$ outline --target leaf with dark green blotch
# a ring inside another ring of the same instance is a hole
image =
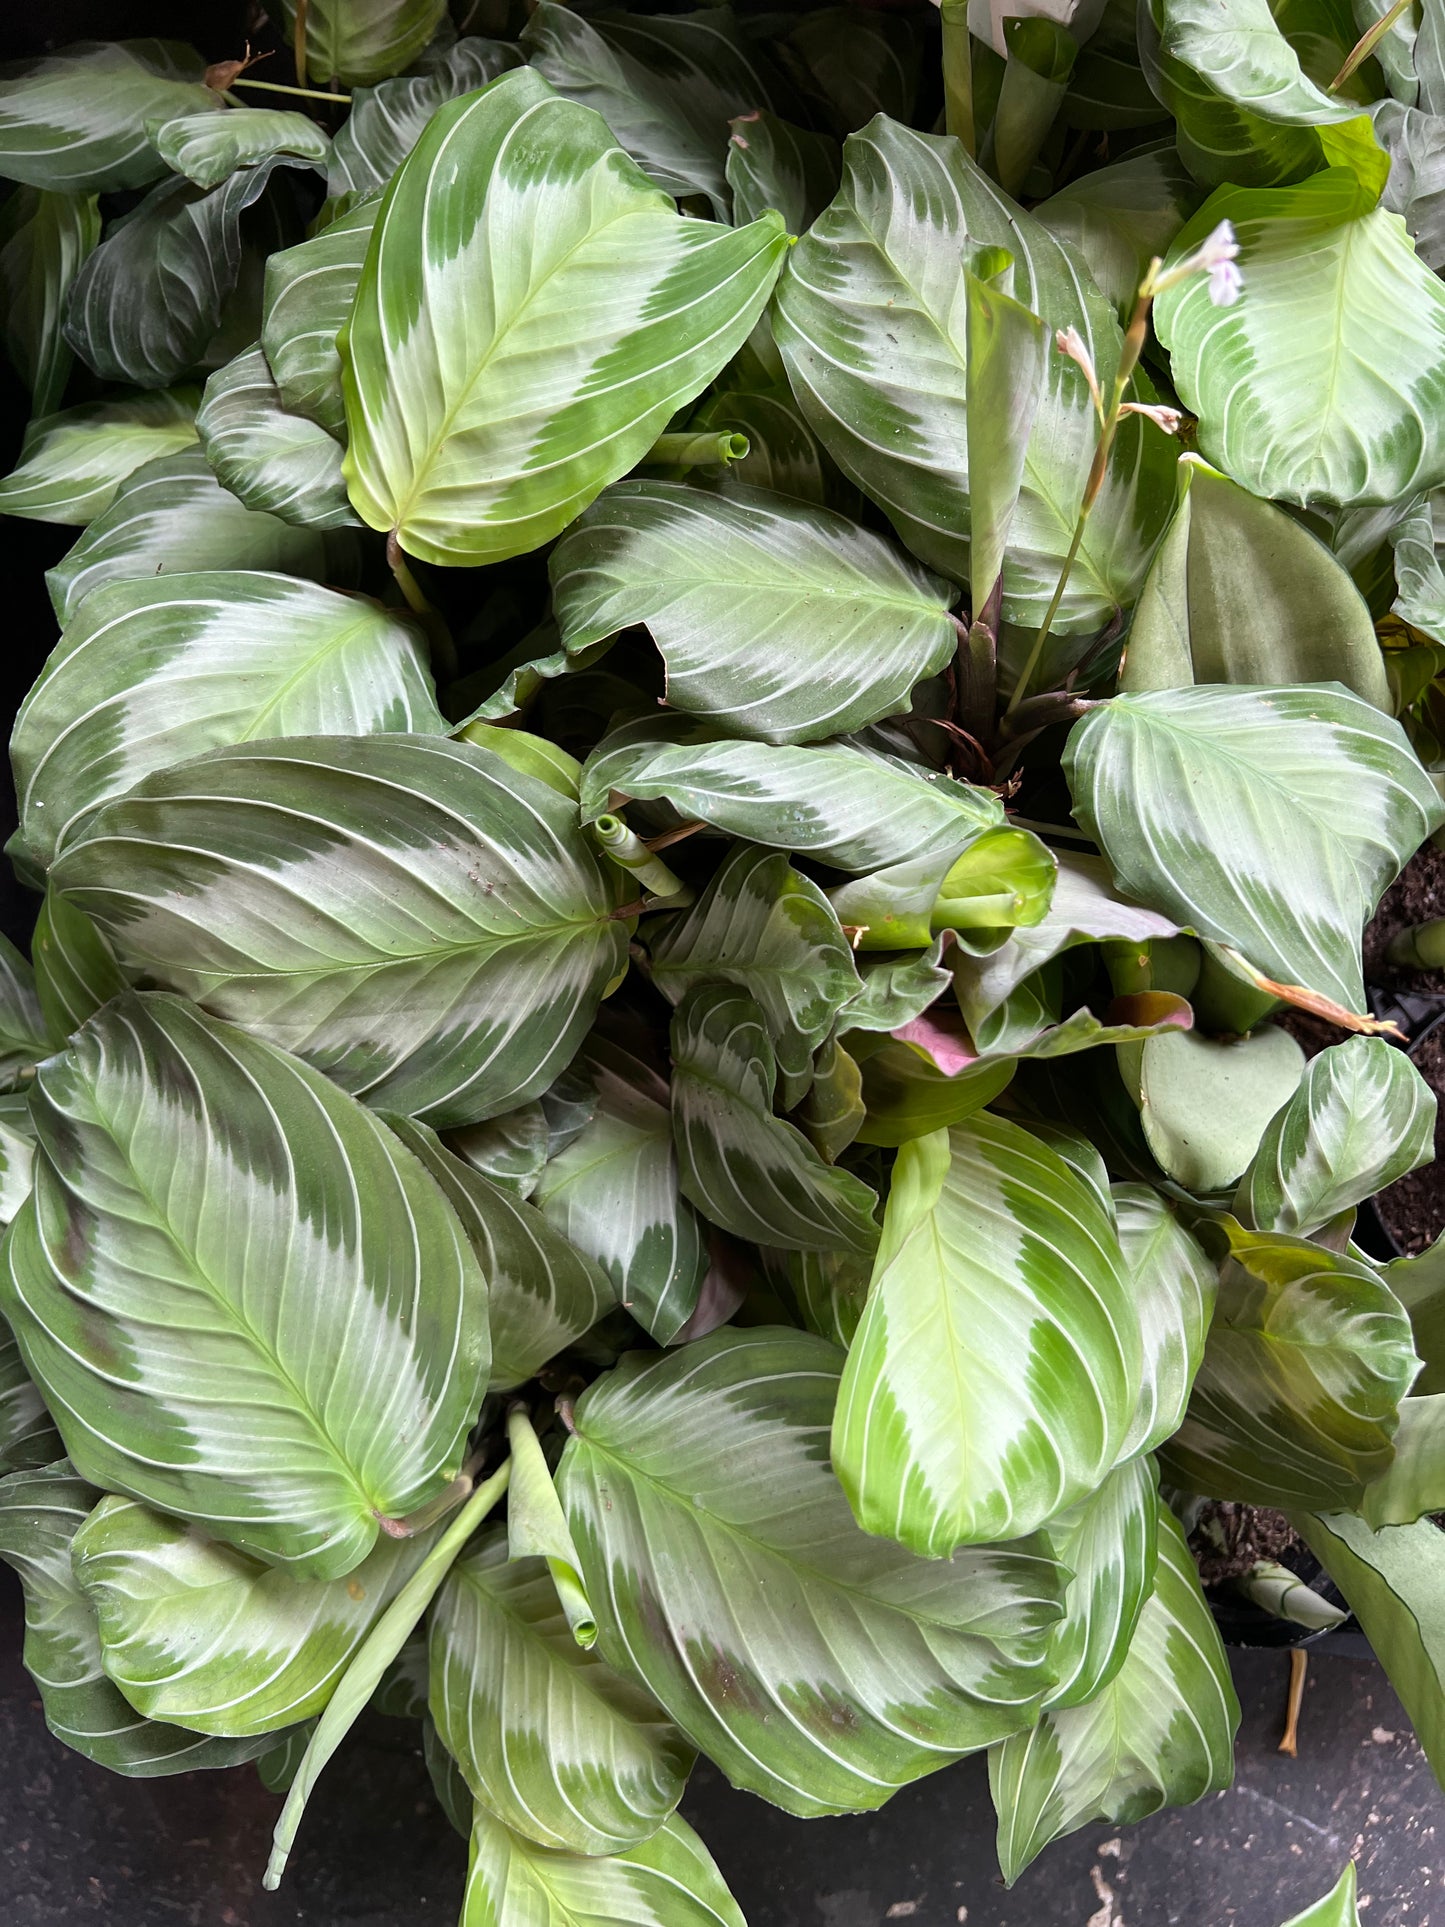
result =
[[[778,273],[787,240],[779,217],[770,214],[740,230],[684,217],[620,150],[599,115],[554,93],[539,73],[526,67],[439,109],[386,193],[350,317],[340,337],[349,439],[345,472],[353,506],[368,526],[394,534],[405,553],[446,565],[475,566],[534,550],[558,534],[602,491],[642,460],[672,417],[718,375],[757,321]],[[497,277],[480,306],[474,262],[484,257]]]
[[[74,1537],[71,1558],[77,1582],[98,1619],[103,1669],[130,1705],[150,1719],[203,1734],[239,1738],[275,1733],[320,1713],[375,1619],[429,1550],[431,1537],[381,1538],[356,1570],[338,1579],[301,1581],[134,1500],[112,1496],[102,1499]]]
[[[956,1547],[1015,1537],[1033,1530],[1093,1492],[1118,1460],[1137,1403],[1141,1373],[1140,1330],[1127,1268],[1112,1218],[1097,1195],[1050,1147],[1013,1122],[980,1112],[964,1124],[907,1142],[895,1163],[869,1298],[844,1371],[833,1432],[832,1463],[861,1523],[931,1557],[947,1557]]]
[[[661,1344],[673,1342],[694,1312],[708,1266],[706,1229],[680,1190],[667,1079],[622,1036],[593,1033],[577,1062],[596,1100],[590,1117],[550,1157],[534,1192],[534,1200],[551,1224],[600,1264],[612,1280],[620,1301]]]
[[[1289,688],[1199,687],[1117,697],[1073,727],[1063,758],[1078,820],[1099,843],[1121,891],[1242,955],[1277,985],[1298,988],[1349,1012],[1361,1012],[1365,998],[1359,956],[1359,932],[1406,859],[1445,818],[1445,809],[1397,723],[1336,683]],[[1232,827],[1226,849],[1217,826],[1226,819]]]
[[[0,336],[14,368],[30,390],[33,416],[47,416],[60,407],[71,367],[72,352],[63,335],[63,319],[70,292],[82,264],[100,240],[101,224],[96,197],[23,186],[14,191],[0,215]]]
[[[275,573],[219,571],[111,583],[91,591],[21,707],[12,741],[23,849],[43,867],[101,804],[130,790],[144,777],[213,750],[259,738],[385,732],[444,733],[418,628],[410,619],[373,603]]]
[[[836,1016],[859,991],[859,976],[850,945],[820,888],[794,871],[784,853],[735,844],[695,905],[644,929],[651,956],[650,976],[670,1002],[679,1002],[693,982],[728,982],[750,995],[762,1009],[780,1069],[788,1076],[802,1076],[831,1029]]]
[[[75,194],[112,193],[146,186],[164,173],[165,165],[148,140],[147,121],[188,112],[220,112],[221,96],[204,85],[204,63],[193,49],[169,40],[136,39],[106,42],[79,42],[55,53],[0,68],[0,176],[40,188]]]
[[[379,1517],[406,1515],[439,1496],[457,1473],[488,1373],[485,1282],[454,1215],[424,1170],[371,1113],[304,1064],[170,996],[116,998],[38,1073],[30,1099],[38,1139],[35,1191],[6,1235],[0,1272],[0,1305],[78,1469],[103,1487],[162,1507],[268,1562],[320,1580],[351,1573],[376,1543]]]
[[[990,1753],[990,1787],[999,1816],[998,1853],[1005,1880],[1011,1884],[1049,1843],[1093,1821],[1130,1823],[1169,1805],[1187,1804],[1228,1786],[1233,1778],[1233,1742],[1240,1714],[1223,1647],[1202,1594],[1192,1556],[1173,1513],[1161,1505],[1158,1512],[1158,1555],[1154,1584],[1120,1670],[1090,1703],[1047,1711],[1033,1729],[1006,1741]]]
[[[441,1739],[458,1762],[475,1800],[513,1831],[551,1850],[587,1855],[619,1853],[649,1837],[675,1808],[692,1762],[692,1751],[646,1691],[576,1644],[543,1559],[509,1560],[506,1532],[489,1533],[452,1568],[432,1613],[430,1636],[431,1712]]]
[[[497,1391],[519,1386],[604,1316],[616,1300],[608,1281],[594,1262],[559,1233],[540,1212],[447,1150],[431,1130],[411,1119],[391,1117],[391,1128],[427,1169],[459,1218],[487,1282],[492,1355],[490,1382]]]
[[[51,1044],[60,1047],[97,1011],[128,986],[109,944],[94,924],[70,903],[48,890],[37,918],[31,947],[37,994]]]
[[[28,1375],[10,1327],[0,1320],[0,1473],[51,1465],[65,1451],[37,1387]],[[3,1190],[9,1191],[12,1177],[11,1164],[16,1147],[23,1144],[28,1154],[33,1152],[33,1142],[28,1133],[22,1135],[8,1118],[0,1127],[0,1146],[4,1153]],[[14,1201],[17,1212],[30,1188],[30,1172],[26,1170],[22,1195]]]
[[[345,439],[346,423],[337,335],[350,314],[380,203],[379,193],[356,197],[346,212],[311,239],[272,255],[267,262],[261,342],[284,409],[315,421],[339,442]]]
[[[113,401],[87,403],[32,421],[26,430],[17,465],[0,483],[0,514],[84,527],[108,510],[123,482],[136,470],[156,458],[184,448],[196,440],[195,414],[199,396],[195,390],[185,388],[158,394],[129,396]]]
[[[859,1529],[828,1463],[828,1435],[842,1354],[811,1333],[756,1328],[721,1331],[660,1359],[632,1352],[579,1400],[558,1480],[601,1627],[600,1649],[611,1664],[643,1680],[684,1733],[736,1783],[801,1816],[876,1808],[902,1785],[1031,1722],[1051,1677],[1045,1657],[1065,1578],[1041,1537],[960,1552],[952,1561],[928,1562]]]
[[[207,458],[219,481],[249,509],[293,524],[328,530],[359,525],[348,498],[342,472],[343,446],[314,420],[285,409],[263,350],[255,345],[210,376],[195,423]]]
[[[95,814],[55,866],[55,883],[110,934],[122,961],[308,1060],[371,1102],[446,1128],[501,1114],[545,1090],[574,1053],[604,993],[626,963],[627,929],[615,915],[631,879],[601,864],[578,827],[576,805],[486,750],[434,736],[299,737],[233,747],[145,780]],[[238,839],[237,798],[246,799],[246,833]]]
[[[701,984],[688,992],[672,1021],[672,1112],[681,1190],[710,1221],[738,1237],[786,1249],[871,1251],[877,1243],[876,1194],[856,1176],[826,1164],[801,1132],[772,1113],[778,1065],[761,1010],[751,999],[719,985]]]
[[[38,1470],[16,1472],[0,1481],[0,1557],[19,1574],[25,1597],[26,1628],[24,1661],[40,1690],[47,1725],[57,1739],[85,1757],[127,1777],[146,1778],[240,1764],[265,1752],[273,1744],[270,1735],[238,1740],[202,1736],[147,1719],[133,1710],[104,1673],[96,1616],[74,1576],[70,1554],[74,1537],[101,1495],[63,1460]]]
[[[1326,1049],[1311,1060],[1292,1099],[1269,1123],[1234,1202],[1236,1215],[1259,1231],[1279,1230],[1307,1236],[1433,1157],[1436,1097],[1407,1054],[1379,1038],[1356,1037]]]
[[[333,140],[329,187],[333,197],[384,187],[420,137],[432,114],[443,102],[481,87],[524,60],[519,48],[507,42],[470,36],[460,39],[420,71],[354,90],[350,110]]]
[[[1388,1471],[1401,1403],[1418,1370],[1407,1313],[1379,1275],[1364,1259],[1338,1254],[1303,1238],[1242,1230],[1225,1220],[1230,1254],[1222,1266],[1216,1309],[1184,1424],[1161,1454],[1169,1482],[1212,1497],[1280,1507],[1334,1508],[1358,1505],[1363,1487]]]

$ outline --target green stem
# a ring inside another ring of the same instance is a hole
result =
[[[445,619],[425,595],[413,574],[394,530],[388,533],[386,551],[388,564],[406,602],[426,632],[434,669],[440,679],[451,680],[457,676],[459,666],[455,646]]]
[[[1153,296],[1153,266],[1139,290],[1114,379],[1111,402],[1102,421],[1072,538],[1045,616],[1005,712],[1005,721],[1012,716],[1026,697],[1062,600],[1083,539],[1089,514],[1101,490],[1121,415],[1123,399],[1143,351]]]
[[[242,78],[238,78],[231,82],[231,87],[243,87],[280,93],[286,95],[322,101],[330,105],[350,105],[352,99],[350,95],[320,91],[309,88]]]
[[[945,132],[959,139],[971,157],[976,156],[977,141],[974,112],[971,47],[968,24],[968,0],[941,0],[942,59],[945,100]]]
[[[306,88],[309,77],[307,70],[307,34],[309,7],[309,0],[296,0],[294,13],[293,52],[297,81],[301,88]]]
[[[697,433],[682,432],[663,434],[643,459],[645,463],[686,468],[698,466],[724,465],[745,459],[750,452],[750,441],[741,433],[724,431]]]
[[[453,1562],[491,1509],[508,1489],[510,1462],[479,1486],[371,1630],[353,1658],[313,1732],[274,1833],[272,1851],[262,1883],[267,1890],[275,1890],[283,1875],[308,1798],[324,1769],[439,1590]]]
[[[1413,0],[1394,0],[1394,4],[1363,34],[1335,76],[1328,84],[1326,91],[1333,95],[1351,78],[1393,26],[1413,4]]]

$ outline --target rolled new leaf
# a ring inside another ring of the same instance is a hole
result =
[[[597,1642],[597,1623],[582,1580],[576,1551],[546,1462],[524,1405],[516,1404],[507,1415],[507,1435],[511,1450],[512,1477],[508,1510],[508,1556],[514,1560],[543,1558],[577,1645],[587,1651]]]

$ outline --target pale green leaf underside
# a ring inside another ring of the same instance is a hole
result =
[[[329,163],[330,143],[325,131],[306,114],[282,108],[252,106],[220,114],[208,110],[150,122],[150,139],[167,167],[203,188],[216,187],[239,167],[250,165],[281,152],[310,162],[324,171]]]

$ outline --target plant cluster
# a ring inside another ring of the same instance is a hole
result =
[[[1226,1786],[1239,1708],[1183,1529],[1211,1499],[1285,1511],[1374,1641],[1438,1770],[1445,1766],[1445,1301],[1445,1251],[1379,1264],[1352,1242],[1357,1205],[1432,1155],[1434,1096],[1367,1007],[1360,936],[1385,887],[1445,816],[1445,45],[1410,0],[1146,0],[661,13],[488,5],[486,38],[430,0],[283,0],[297,84],[161,42],[79,45],[0,76],[0,329],[36,411],[0,509],[82,531],[47,580],[63,634],[15,722],[16,870],[43,895],[31,958],[3,954],[0,1551],[26,1583],[29,1662],[56,1734],[103,1765],[140,1776],[250,1761],[287,1797],[267,1884],[279,1878],[311,1786],[365,1704],[422,1719],[438,1797],[472,1844],[465,1923],[738,1924],[737,1905],[676,1807],[696,1752],[794,1815],[870,1810],[915,1778],[986,1748],[1008,1880],[1059,1835]],[[1309,1063],[1287,1023],[1301,1009],[1337,1029]],[[1354,1920],[1352,1870],[1311,1920]]]

